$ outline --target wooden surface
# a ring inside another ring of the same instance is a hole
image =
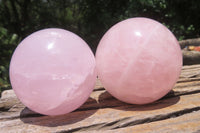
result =
[[[182,50],[183,58],[183,64],[185,65],[200,64],[200,52],[198,51],[194,51]]]
[[[200,38],[193,38],[195,39],[190,39],[179,41],[180,46],[182,50],[183,58],[183,64],[185,65],[200,64],[200,52],[198,51],[190,51],[185,47],[192,46],[200,46]]]
[[[190,39],[179,41],[179,43],[182,49],[188,46],[200,46],[200,38],[193,38],[195,39]]]
[[[50,132],[63,133],[84,132],[95,133],[140,133],[200,133],[200,65],[192,65],[190,66],[184,66],[180,78],[172,91],[163,98],[153,103],[145,105],[133,105],[124,103],[117,100],[104,90],[104,89],[98,80],[95,89],[86,103],[74,112],[60,116],[44,116],[31,111],[19,102],[12,90],[6,91],[3,92],[0,102],[0,132],[3,133],[11,132],[15,133],[19,132],[30,133],[34,132],[37,133],[46,133]]]

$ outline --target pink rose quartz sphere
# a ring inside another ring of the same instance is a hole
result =
[[[131,18],[118,23],[108,30],[101,40],[97,49],[96,53],[97,73],[100,80],[107,91],[112,95],[118,99],[125,102],[135,104],[144,104],[152,102],[159,99],[168,93],[172,89],[176,82],[179,77],[181,71],[182,65],[182,55],[180,47],[178,42],[174,36],[166,27],[154,20],[146,18]]]
[[[21,101],[25,105],[32,110],[39,113],[47,115],[59,115],[71,112],[81,106],[88,98],[94,87],[96,79],[95,58],[92,52],[87,44],[79,37],[73,33],[62,29],[51,28],[38,31],[32,34],[23,40],[16,49],[12,57],[10,67],[10,78],[12,86],[17,96]]]

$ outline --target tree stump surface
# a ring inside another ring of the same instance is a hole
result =
[[[200,133],[200,65],[191,65],[189,66],[183,66],[181,75],[173,90],[161,99],[153,103],[145,105],[133,105],[124,103],[114,98],[107,92],[105,90],[98,79],[96,85],[96,87],[87,102],[78,109],[68,114],[59,116],[47,116],[41,115],[30,110],[22,104],[19,101],[12,90],[7,90],[3,92],[0,101],[0,132],[3,133],[50,133],[72,133],[76,132],[103,133],[167,133]]]

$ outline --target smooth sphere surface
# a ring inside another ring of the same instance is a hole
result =
[[[94,56],[88,45],[79,37],[73,33],[62,29],[51,28],[38,31],[32,34],[26,38],[19,44],[14,53],[11,60],[10,69],[10,78],[12,86],[17,96],[23,104],[32,110],[39,113],[47,115],[59,115],[71,112],[81,106],[88,98],[94,87],[96,79],[96,75],[95,60]]]
[[[96,52],[97,74],[100,80],[107,91],[112,95],[118,99],[125,102],[135,104],[144,104],[152,102],[159,99],[168,93],[172,89],[176,82],[179,77],[181,71],[182,65],[182,55],[180,47],[178,42],[174,36],[166,27],[154,20],[146,18],[131,18],[118,23],[109,29],[106,33],[101,40],[99,44]]]

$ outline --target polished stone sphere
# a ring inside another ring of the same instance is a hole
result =
[[[180,47],[178,42],[174,35],[162,24],[154,20],[146,18],[132,18],[125,20],[118,23],[109,29],[105,34],[101,40],[98,46],[96,53],[97,73],[100,80],[107,91],[112,95],[118,99],[125,102],[135,104],[144,104],[149,103],[155,101],[159,99],[165,95],[172,89],[180,75],[182,66],[182,55]]]
[[[82,105],[88,98],[94,87],[96,79],[96,75],[95,60],[94,56],[88,45],[79,37],[73,33],[62,29],[51,28],[38,31],[32,34],[27,37],[19,44],[14,53],[11,60],[10,67],[10,77],[11,83],[15,93],[22,103],[32,110],[39,113],[47,115],[59,115],[68,113],[76,109]]]

